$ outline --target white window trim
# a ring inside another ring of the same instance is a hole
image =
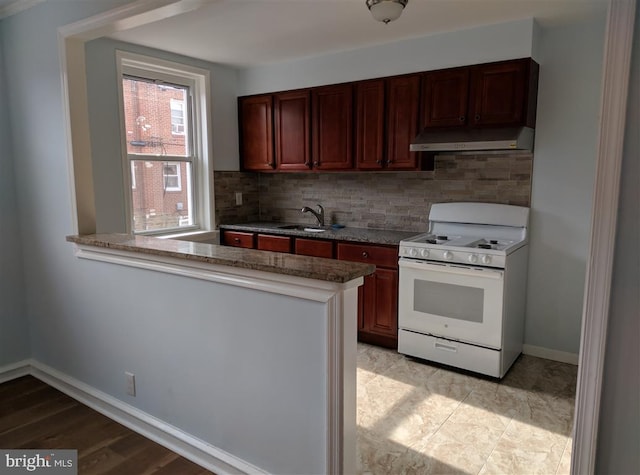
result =
[[[198,224],[193,226],[179,228],[179,231],[190,232],[201,230],[212,230],[214,221],[212,157],[211,130],[211,103],[210,72],[204,69],[129,52],[116,50],[116,65],[118,78],[122,78],[124,74],[163,80],[178,84],[189,84],[192,92],[192,105],[193,129],[197,131],[191,139],[192,155],[198,158],[192,162],[191,172],[195,178],[193,194],[194,200],[192,204],[194,221]],[[119,108],[121,131],[121,154],[123,162],[123,177],[126,227],[127,233],[133,233],[132,196],[130,191],[132,186],[124,120],[125,116],[123,100],[122,81],[118,79]],[[176,233],[177,229],[165,229],[167,230],[139,232],[135,234],[149,234],[158,235]],[[180,161],[180,157],[171,156],[171,161]],[[167,161],[167,157],[157,157],[163,161]],[[141,159],[152,158],[141,155]]]

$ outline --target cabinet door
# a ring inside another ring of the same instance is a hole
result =
[[[310,131],[309,125],[310,101],[309,89],[275,94],[274,98],[275,144],[275,155],[277,170],[307,170],[311,168],[309,135]]]
[[[410,144],[417,134],[418,122],[420,77],[417,75],[390,78],[387,83],[387,98],[388,102],[387,113],[387,167],[393,169],[417,169],[417,153],[409,150]]]
[[[431,72],[424,74],[422,82],[422,105],[421,124],[422,128],[428,127],[463,126],[467,125],[467,115],[469,92],[469,68],[458,68]]]
[[[367,276],[364,288],[362,325],[361,331],[381,336],[378,342],[388,341],[390,346],[397,346],[397,320],[398,270],[378,268],[373,275]]]
[[[254,248],[254,233],[231,231],[223,231],[222,238],[222,244],[229,246],[247,248]]]
[[[315,257],[332,258],[334,257],[333,250],[333,242],[324,240],[316,240],[312,239],[296,238],[294,243],[295,249],[295,254]]]
[[[392,348],[397,348],[397,318],[398,274],[397,266],[398,256],[398,248],[374,245],[343,243],[337,243],[337,259],[375,264],[377,268],[374,274],[365,277],[363,285],[359,288],[358,307],[358,337],[359,341]]]
[[[239,98],[240,146],[242,169],[251,171],[272,170],[275,166],[273,155],[273,134],[272,95],[265,95]]]
[[[352,109],[353,103],[352,84],[340,85],[315,88],[312,92],[312,147],[313,167],[320,170],[331,170],[348,169],[353,167],[352,144]]]
[[[371,264],[378,266],[389,267],[397,267],[398,261],[398,247],[387,247],[378,245],[366,244],[338,243],[338,259]]]
[[[257,239],[257,249],[262,250],[281,252],[287,253],[291,252],[291,238],[287,236],[278,236],[270,235],[258,234]]]
[[[517,60],[489,64],[473,67],[471,72],[470,125],[519,125],[525,123],[525,103],[527,83],[528,60]]]
[[[356,83],[356,97],[355,138],[356,146],[355,151],[356,165],[357,169],[382,169],[385,156],[384,144],[385,100],[385,80],[374,80],[372,81],[364,81]]]

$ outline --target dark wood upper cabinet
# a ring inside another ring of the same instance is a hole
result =
[[[353,88],[351,84],[330,86],[314,88],[312,92],[312,148],[313,168],[320,170],[332,170],[349,169],[353,167],[352,139],[353,135],[352,125],[353,93]]]
[[[239,99],[239,112],[240,152],[242,160],[243,169],[252,171],[271,170],[275,168],[273,152],[273,103],[272,94],[252,96]]]
[[[385,118],[385,79],[358,82],[355,86],[356,103],[355,112],[355,150],[356,168],[361,169],[382,169],[384,164],[385,156],[384,144]]]
[[[309,90],[298,90],[289,92],[274,94],[275,150],[275,160],[277,169],[284,171],[307,170],[311,168],[310,147],[310,129],[309,125],[310,109],[310,97]]]
[[[433,154],[422,154],[410,151],[410,144],[421,129],[432,127],[448,128],[455,127],[535,126],[539,65],[530,58],[520,59],[334,85],[239,98],[240,140],[242,169],[255,171],[366,170],[408,170],[433,169]]]
[[[422,80],[422,98],[421,127],[455,127],[467,125],[467,115],[469,92],[469,83],[470,73],[469,68],[456,68],[425,73]]]
[[[505,126],[524,125],[535,127],[538,73],[539,67],[531,58],[520,59],[423,73],[421,127],[494,126]]]
[[[525,125],[535,127],[535,120],[537,91],[538,65],[529,58],[524,59],[499,62],[470,67],[471,73],[471,87],[470,91],[469,124],[474,126],[493,125]]]
[[[387,112],[386,116],[387,130],[387,145],[386,166],[390,169],[417,169],[417,153],[409,150],[411,141],[417,136],[418,126],[419,101],[420,85],[420,78],[418,74],[394,77],[387,80]]]

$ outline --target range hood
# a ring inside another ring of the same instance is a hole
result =
[[[425,129],[410,143],[410,151],[440,152],[445,151],[496,151],[501,150],[524,151],[532,151],[533,145],[534,129],[527,127],[508,127],[504,128],[469,128]]]

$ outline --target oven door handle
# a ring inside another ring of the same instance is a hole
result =
[[[485,268],[478,269],[462,266],[457,266],[446,264],[438,265],[423,261],[400,258],[399,261],[399,267],[418,270],[425,270],[437,272],[443,272],[451,274],[475,277],[481,277],[492,278],[498,280],[503,278],[503,271],[501,270]]]

